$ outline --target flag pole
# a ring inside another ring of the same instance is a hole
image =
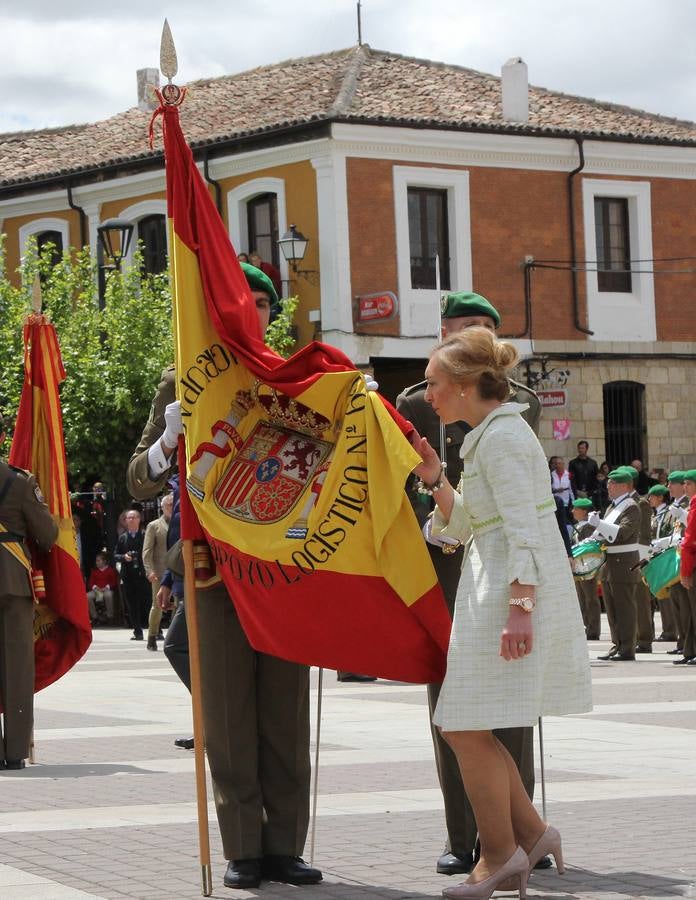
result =
[[[195,768],[199,842],[199,856],[201,868],[202,896],[209,897],[212,893],[212,882],[205,761],[204,730],[202,707],[200,669],[200,652],[198,616],[194,569],[193,544],[192,539],[184,539],[182,543],[184,566],[184,594],[185,612],[189,637],[189,651]],[[185,456],[181,455],[181,470],[185,471]],[[180,485],[180,490],[186,490],[186,485]],[[180,446],[183,442],[181,437]]]
[[[441,287],[440,266],[439,253],[435,254],[435,288],[437,296],[437,311],[436,334],[438,337],[438,343],[441,343],[443,338],[442,330],[441,303]],[[447,462],[446,427],[444,423],[440,418],[439,428],[440,442],[440,462],[445,465],[445,471]]]
[[[320,744],[322,707],[323,679],[324,670],[321,666],[319,670],[317,712],[316,736],[315,757],[313,779],[312,822],[311,830],[310,851],[310,865],[314,865],[314,859],[316,828],[317,805]]]
[[[212,895],[212,882],[205,760],[205,746],[200,667],[200,641],[194,563],[193,542],[192,538],[183,538],[182,545],[184,568],[184,602],[189,641],[189,653],[196,789],[199,842],[199,857],[201,869],[201,891],[203,896],[208,897]],[[160,44],[160,71],[169,80],[163,89],[164,102],[179,105],[185,93],[171,82],[178,71],[178,60],[169,24],[165,17]],[[180,504],[188,503],[186,480],[186,449],[184,436],[180,434],[178,446]]]

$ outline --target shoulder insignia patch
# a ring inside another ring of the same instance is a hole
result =
[[[37,483],[34,488],[34,494],[38,502],[45,503],[45,499]]]

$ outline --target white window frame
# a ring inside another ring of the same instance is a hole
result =
[[[434,337],[439,333],[440,299],[435,289],[414,289],[411,285],[410,251],[407,192],[409,188],[423,187],[447,190],[447,203],[451,290],[472,291],[471,231],[468,171],[442,168],[395,166],[393,170],[398,283],[401,321],[401,334],[405,336]]]
[[[166,200],[153,200],[141,201],[123,209],[115,218],[124,219],[131,222],[135,227],[140,220],[151,215],[163,215],[165,219],[165,229],[167,245],[167,253],[170,254],[169,239],[169,230],[167,217],[168,213]],[[125,261],[128,266],[133,265],[133,258],[137,245],[137,236],[134,228],[134,232]]]
[[[587,270],[586,275],[588,318],[589,329],[594,332],[593,341],[656,341],[654,278],[652,273],[653,263],[651,203],[651,182],[628,181],[609,179],[582,179],[585,246],[585,257],[590,263],[597,260],[597,251],[595,227],[595,197],[606,197],[627,199],[628,211],[631,267],[639,270],[632,274],[630,292],[598,291],[598,272]],[[597,265],[589,265],[594,270]]]
[[[23,258],[26,252],[27,241],[30,237],[41,233],[45,231],[55,231],[60,233],[63,241],[63,250],[67,250],[70,245],[70,225],[69,220],[55,217],[46,217],[29,222],[19,228],[19,252],[20,258]]]
[[[269,177],[263,177],[247,181],[230,190],[227,194],[228,228],[231,242],[237,253],[242,252],[250,253],[249,241],[247,207],[247,202],[262,194],[271,193],[276,194],[277,202],[277,220],[279,238],[287,231],[287,220],[285,186],[284,179]],[[288,265],[281,252],[279,256],[279,266],[281,274],[281,280],[286,287],[289,280]]]

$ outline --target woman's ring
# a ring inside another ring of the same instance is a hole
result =
[[[526,642],[522,641],[523,642],[519,642],[517,646],[519,651],[526,651]]]

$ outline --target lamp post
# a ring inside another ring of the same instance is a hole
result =
[[[104,258],[112,260],[112,264],[102,263],[99,267],[99,298],[100,308],[104,308],[104,299],[106,283],[106,271],[111,270],[120,271],[123,259],[127,256],[135,226],[130,221],[121,219],[109,219],[97,228],[97,232]]]
[[[297,230],[295,225],[291,224],[288,231],[278,240],[278,244],[285,259],[291,267],[293,274],[304,278],[314,284],[318,284],[319,271],[315,270],[299,269],[297,264],[301,262],[304,258],[309,240],[302,233]]]

